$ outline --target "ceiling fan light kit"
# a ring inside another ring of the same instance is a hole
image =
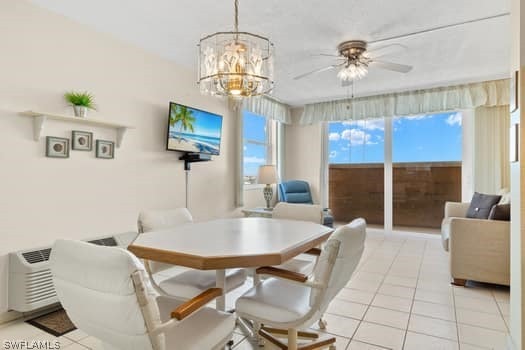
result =
[[[340,43],[337,48],[338,55],[334,57],[340,61],[338,63],[297,76],[294,79],[296,80],[332,69],[340,68],[337,76],[342,82],[345,87],[349,82],[361,79],[367,75],[370,68],[378,68],[403,73],[407,73],[412,70],[411,66],[395,63],[377,60],[376,57],[382,57],[381,52],[389,48],[400,48],[405,49],[404,45],[396,44],[391,44],[378,49],[374,51],[368,51],[368,42],[361,40],[351,40]],[[331,56],[333,55],[321,54],[323,56]]]
[[[273,70],[273,62],[274,48],[272,42],[266,37],[246,32],[240,32],[238,28],[238,0],[235,0],[235,19],[234,32],[219,32],[203,37],[199,44],[199,77],[198,82],[201,93],[205,94],[238,98],[260,95],[270,93],[274,87]]]

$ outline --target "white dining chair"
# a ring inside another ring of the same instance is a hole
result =
[[[183,300],[190,299],[196,295],[216,285],[216,272],[213,270],[203,270],[185,269],[176,275],[163,280],[158,283],[155,280],[154,275],[158,273],[174,267],[173,265],[152,261],[145,261],[146,268],[154,284],[160,293],[183,299]],[[192,216],[188,209],[184,208],[177,208],[168,210],[156,210],[142,211],[139,215],[137,222],[139,233],[146,233],[152,231],[167,229],[186,224],[191,224],[193,220]],[[226,271],[226,292],[231,291],[243,285],[246,280],[247,272],[243,269],[230,269]],[[212,234],[210,231],[210,239],[212,239]]]
[[[323,211],[321,206],[309,204],[298,204],[279,202],[274,208],[272,212],[272,218],[279,219],[297,220],[315,222],[313,223],[321,224],[323,219]],[[305,274],[308,274],[312,272],[316,261],[315,255],[319,252],[315,249],[310,251],[306,254],[302,254],[278,266],[280,268]]]
[[[366,233],[366,221],[360,218],[353,221],[349,224],[338,228],[331,236],[324,246],[313,274],[309,277],[300,273],[283,270],[273,267],[260,267],[256,272],[271,277],[264,280],[252,288],[236,301],[236,311],[239,316],[262,325],[258,332],[260,336],[271,342],[281,349],[297,350],[304,349],[314,350],[328,347],[335,350],[335,338],[331,338],[319,340],[317,333],[302,331],[312,325],[325,311],[332,300],[349,281],[361,258],[364,248]],[[303,344],[298,344],[298,338],[305,338],[313,341]],[[284,337],[288,339],[287,345],[280,338]]]
[[[175,349],[186,350],[221,349],[230,341],[235,325],[235,319],[233,315],[204,306],[222,293],[221,289],[213,288],[186,302],[177,299],[159,295],[152,286],[142,263],[128,251],[115,247],[105,247],[79,241],[57,240],[52,248],[50,261],[54,285],[59,299],[67,314],[76,327],[89,335],[99,339],[103,343],[104,349],[115,350],[170,350]]]

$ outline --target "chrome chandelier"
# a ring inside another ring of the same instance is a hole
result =
[[[212,95],[235,97],[248,97],[270,93],[274,86],[273,73],[273,45],[268,38],[247,32],[239,32],[238,27],[238,0],[234,0],[235,10],[234,32],[219,32],[203,37],[199,44],[199,84],[201,93]]]

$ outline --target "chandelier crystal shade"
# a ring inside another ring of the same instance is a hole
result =
[[[235,0],[235,26],[233,32],[219,32],[203,37],[199,44],[199,78],[198,83],[203,94],[236,97],[248,97],[270,93],[274,86],[273,73],[273,45],[268,38],[246,32],[238,32],[238,0]]]

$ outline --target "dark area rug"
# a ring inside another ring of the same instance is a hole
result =
[[[40,329],[57,337],[61,336],[70,332],[76,329],[75,325],[71,321],[67,315],[64,309],[58,309],[60,310],[53,311],[47,314],[38,316],[32,319],[25,321],[28,323]]]

